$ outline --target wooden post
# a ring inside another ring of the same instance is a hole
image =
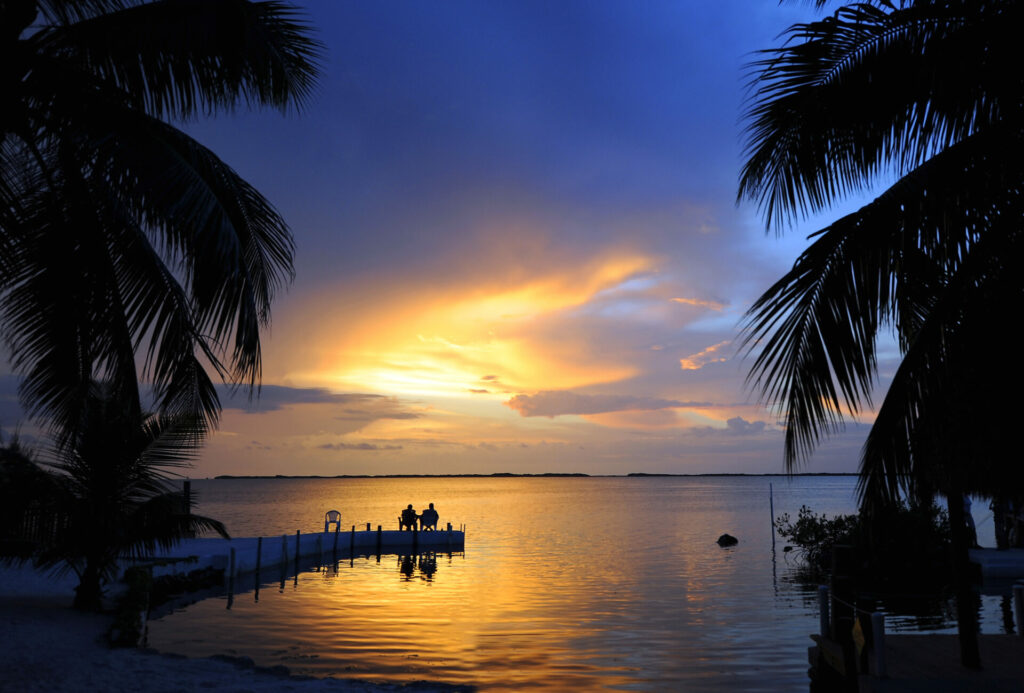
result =
[[[830,637],[829,600],[828,586],[822,585],[818,585],[818,592],[819,618],[819,632],[822,637]]]
[[[776,534],[774,524],[775,519],[774,516],[773,493],[773,486],[771,481],[769,485],[770,491],[770,528],[772,540],[772,548],[774,549],[776,544],[775,535]]]
[[[366,531],[371,531],[371,524],[372,523],[368,522],[366,524]]]
[[[233,604],[236,564],[236,549],[231,546],[229,555],[228,580],[228,595],[226,608],[230,610]]]
[[[323,563],[323,535],[319,534],[317,537],[317,567],[319,568]]]
[[[1024,638],[1024,584],[1019,583],[1014,585],[1012,589],[1013,596],[1015,620],[1018,637]]]
[[[849,545],[837,545],[833,545],[832,558],[830,625],[831,629],[831,639],[840,644],[843,652],[845,675],[849,680],[854,682],[857,671],[852,634],[856,614],[852,605],[855,600],[853,585],[853,547]]]
[[[887,673],[885,646],[885,639],[884,616],[881,612],[873,612],[871,615],[875,670],[875,675],[879,678],[887,678]]]
[[[381,553],[382,543],[382,526],[378,525],[377,531],[376,542],[376,552],[378,556],[378,560]]]
[[[300,530],[296,530],[296,543],[295,560],[295,564],[296,578],[298,573],[301,553],[300,548]]]
[[[355,525],[352,525],[350,536],[350,558],[354,555],[354,551],[355,529]]]
[[[413,526],[413,554],[418,554],[418,538],[419,530],[417,526]]]
[[[259,597],[261,562],[262,548],[262,537],[257,537],[257,549],[255,565],[254,582],[254,600],[258,603]]]
[[[191,483],[190,479],[185,479],[183,483],[183,498],[184,512],[187,517],[191,515],[192,496],[191,491]],[[186,532],[187,536],[194,537],[195,533],[190,527]]]
[[[286,569],[287,565],[287,535],[282,535],[282,548],[281,561],[282,575]]]

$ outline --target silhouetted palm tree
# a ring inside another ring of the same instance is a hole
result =
[[[1004,334],[1024,304],[1019,261],[1024,255],[1024,73],[1014,68],[1024,20],[1024,4],[1010,0],[877,0],[843,6],[829,17],[790,28],[785,46],[767,51],[753,64],[752,99],[748,112],[748,148],[738,196],[758,201],[770,227],[825,208],[840,198],[891,178],[896,181],[872,202],[817,232],[790,272],[766,292],[749,311],[745,338],[758,353],[750,376],[765,399],[785,413],[787,468],[794,469],[823,435],[841,425],[843,416],[871,406],[870,394],[876,379],[879,335],[895,333],[902,355],[863,451],[859,489],[864,505],[894,500],[902,491],[924,497],[936,491],[946,493],[961,569],[966,559],[961,494],[1022,485],[1024,473],[1006,452],[1013,412],[1000,411],[996,390],[1016,391],[1023,383]],[[958,599],[964,663],[977,666],[977,650],[972,641],[966,599]],[[961,598],[967,578],[958,576]]]
[[[140,416],[122,405],[110,389],[94,384],[83,405],[83,422],[71,439],[49,452],[41,465],[16,445],[0,449],[0,501],[7,519],[30,513],[48,530],[30,538],[31,550],[20,559],[32,558],[39,568],[58,571],[73,570],[79,578],[74,604],[80,609],[99,609],[104,585],[115,579],[119,559],[143,557],[201,531],[215,531],[227,538],[225,527],[215,520],[191,514],[180,491],[171,490],[166,472],[189,465],[196,450],[194,420],[152,415]]]
[[[232,382],[257,384],[261,372],[260,327],[268,324],[273,293],[292,278],[293,243],[288,227],[268,201],[214,154],[171,124],[247,104],[285,109],[302,106],[314,85],[319,47],[294,11],[283,3],[242,0],[6,0],[0,3],[0,146],[0,324],[16,370],[25,376],[20,393],[31,413],[45,418],[64,436],[76,430],[92,380],[108,381],[126,405],[140,411],[137,381],[152,382],[161,412],[184,415],[201,414],[207,426],[217,420],[220,405],[207,369]]]

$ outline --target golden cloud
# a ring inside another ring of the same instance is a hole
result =
[[[717,301],[704,300],[693,298],[675,297],[670,299],[673,302],[707,308],[716,311],[722,311],[726,306],[725,304]]]
[[[731,340],[726,340],[710,346],[700,352],[683,358],[680,362],[682,370],[697,370],[710,363],[724,362],[728,360],[728,357],[720,357],[714,356],[715,352],[731,343]]]

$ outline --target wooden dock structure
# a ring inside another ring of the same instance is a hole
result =
[[[1024,690],[1024,639],[1016,635],[981,634],[978,641],[983,669],[974,670],[961,667],[958,639],[956,635],[902,634],[885,636],[887,676],[883,678],[872,671],[858,675],[858,693],[1019,693]]]
[[[219,538],[202,538],[186,539],[167,551],[159,552],[145,562],[152,564],[152,576],[186,573],[200,569],[224,570],[226,580],[245,574],[273,568],[288,568],[310,562],[322,564],[341,558],[387,553],[400,554],[415,554],[423,552],[460,552],[464,550],[466,528],[455,529],[450,526],[436,531],[410,531],[384,530],[380,524],[373,530],[368,523],[365,529],[348,529],[304,534],[300,532],[270,537]]]

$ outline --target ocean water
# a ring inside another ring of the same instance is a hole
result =
[[[784,691],[807,690],[807,648],[818,625],[815,588],[794,580],[796,560],[771,541],[770,488],[776,516],[805,504],[828,515],[855,511],[854,477],[714,477],[482,478],[412,479],[272,479],[195,481],[200,513],[222,520],[234,536],[266,536],[321,531],[326,510],[341,510],[343,527],[390,526],[408,502],[419,510],[434,502],[443,524],[467,525],[465,551],[453,554],[359,556],[283,577],[264,575],[257,591],[253,578],[241,578],[234,595],[212,597],[150,622],[149,644],[159,650],[192,656],[247,655],[261,665],[286,664],[293,673],[386,681],[428,680],[474,684],[482,690],[593,690]],[[953,603],[921,599],[886,606],[888,631],[956,632]],[[981,597],[981,632],[1003,632],[1007,601],[996,595]],[[982,544],[992,531],[981,504],[974,504]],[[736,547],[720,548],[714,541],[726,531],[740,539]]]

